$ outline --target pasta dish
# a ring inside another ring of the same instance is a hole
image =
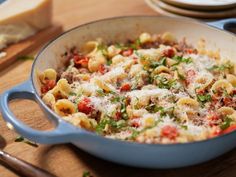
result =
[[[123,43],[105,43],[100,39],[89,41],[79,48],[74,47],[65,52],[62,57],[67,61],[64,68],[55,69],[49,68],[39,73],[39,79],[41,83],[41,92],[43,101],[54,111],[65,120],[77,126],[109,138],[144,143],[155,143],[164,144],[192,142],[207,139],[236,130],[236,65],[228,59],[220,57],[219,52],[206,51],[203,39],[196,48],[188,44],[185,39],[178,41],[173,34],[166,32],[162,34],[155,34],[143,33],[134,40],[128,40]]]

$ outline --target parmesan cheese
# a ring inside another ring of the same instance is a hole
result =
[[[8,46],[8,44],[15,43],[26,38],[47,27],[51,24],[51,11],[52,1],[50,0],[8,0],[0,5],[0,50]]]

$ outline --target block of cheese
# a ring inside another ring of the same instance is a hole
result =
[[[4,48],[9,44],[18,42],[34,34],[40,30],[50,26],[51,22],[52,10],[52,0],[5,0],[0,6],[0,50]]]

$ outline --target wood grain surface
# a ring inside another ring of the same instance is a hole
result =
[[[6,56],[1,58],[0,61],[0,70],[4,69],[5,68],[14,62],[18,57],[23,56],[27,54],[33,50],[41,45],[41,44],[46,42],[54,38],[62,32],[62,26],[58,24],[53,24],[53,25],[45,29],[40,31],[34,35],[18,43],[11,45],[2,51],[5,52],[6,52]]]
[[[165,170],[156,170],[133,168],[115,164],[96,158],[84,152],[70,144],[56,145],[52,146],[46,145],[39,145],[38,147],[34,147],[22,142],[13,142],[17,136],[17,134],[7,128],[0,115],[0,148],[3,148],[7,152],[51,172],[60,177],[82,177],[84,172],[88,171],[95,177],[152,177],[156,176],[165,177],[232,177],[236,176],[236,149],[214,160],[203,164],[185,168]],[[62,23],[65,30],[87,22],[95,20],[109,17],[127,15],[155,15],[156,13],[147,6],[143,0],[106,0],[102,1],[92,0],[54,0],[54,22]],[[52,125],[47,121],[37,105],[31,101],[21,100],[17,100],[11,103],[11,108],[17,117],[32,127],[42,130],[52,128]],[[28,60],[25,61],[19,60],[10,66],[0,71],[0,94],[6,90],[21,82],[26,80],[29,77],[32,61]],[[14,177],[18,175],[9,169],[11,168],[0,162],[0,177]]]

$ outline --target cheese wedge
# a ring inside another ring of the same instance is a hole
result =
[[[18,42],[34,34],[38,31],[47,27],[51,25],[52,7],[52,0],[8,0],[0,5],[0,50],[4,48],[9,44]]]

